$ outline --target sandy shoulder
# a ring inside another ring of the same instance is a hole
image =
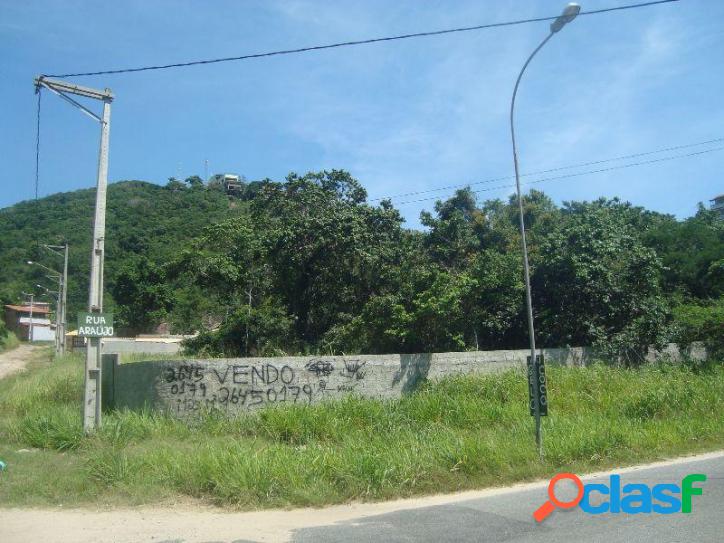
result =
[[[4,378],[16,372],[23,371],[28,363],[32,360],[36,353],[41,347],[25,344],[21,344],[14,349],[0,353],[0,379]]]

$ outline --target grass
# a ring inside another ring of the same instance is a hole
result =
[[[544,422],[546,457],[540,462],[533,442],[532,419],[528,414],[525,375],[515,370],[496,375],[453,378],[430,384],[396,402],[351,398],[310,407],[290,406],[233,418],[211,414],[191,424],[148,412],[116,412],[105,414],[103,427],[94,437],[84,437],[80,431],[81,359],[71,356],[53,362],[37,362],[31,371],[0,381],[0,458],[8,463],[8,470],[0,475],[0,504],[13,505],[141,504],[193,499],[222,506],[244,509],[278,506],[314,506],[358,500],[374,500],[483,487],[549,476],[563,469],[580,472],[724,447],[724,365],[715,365],[706,369],[666,365],[631,370],[598,365],[587,368],[548,367],[550,415]]]
[[[16,335],[12,332],[8,331],[6,336],[0,336],[0,353],[9,350],[16,348],[20,343]]]

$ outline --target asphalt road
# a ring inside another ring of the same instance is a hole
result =
[[[704,473],[708,479],[702,486],[703,495],[693,497],[692,514],[586,514],[578,508],[556,511],[539,525],[532,517],[532,512],[546,500],[547,488],[531,489],[466,501],[430,507],[399,511],[328,526],[301,529],[293,534],[293,541],[322,543],[327,542],[457,542],[464,541],[487,542],[601,542],[612,543],[657,542],[724,542],[724,457],[631,471],[622,474],[622,485],[637,482],[651,485],[668,482],[680,484],[683,477],[690,473]],[[608,482],[608,477],[584,478],[584,482]],[[567,499],[561,494],[558,499]]]

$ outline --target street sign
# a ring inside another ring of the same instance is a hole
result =
[[[109,313],[89,313],[85,312],[78,315],[78,335],[82,337],[92,337],[96,338],[105,337],[111,337],[114,335],[113,318],[113,314]]]
[[[548,416],[547,387],[543,354],[536,355],[536,360],[535,364],[531,364],[531,356],[527,357],[528,380],[529,390],[529,401],[530,415],[535,417],[536,403],[539,403],[539,412],[540,416]]]

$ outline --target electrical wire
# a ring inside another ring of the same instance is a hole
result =
[[[557,19],[560,15],[550,16],[456,28],[399,35],[313,46],[230,57],[182,62],[170,64],[118,69],[60,74],[44,75],[44,77],[60,78],[117,74],[167,69],[245,60],[259,58],[295,54],[351,46],[363,45],[375,43],[464,32],[553,20]],[[658,0],[654,1],[588,11],[581,11],[578,16],[591,15],[624,10],[640,8],[675,2],[680,0]]]
[[[721,146],[696,152],[655,159],[593,170],[545,178],[521,183],[523,185],[529,185],[558,180],[611,171],[652,164],[657,163],[701,155],[722,150],[724,150],[724,146]],[[501,189],[514,188],[516,184],[508,184],[471,191],[475,194]],[[438,199],[438,196],[425,198],[395,203],[396,207]]]
[[[543,170],[534,171],[520,174],[520,177],[525,177],[555,172],[570,169],[601,164],[616,161],[642,157],[660,153],[667,152],[709,144],[723,142],[724,138],[717,138],[700,142],[668,147],[650,151],[626,155],[593,161],[585,162]],[[480,181],[450,185],[429,189],[370,199],[367,201],[374,202],[389,199],[399,198],[437,192],[457,188],[473,186],[511,179],[515,179],[515,176],[503,176]]]

